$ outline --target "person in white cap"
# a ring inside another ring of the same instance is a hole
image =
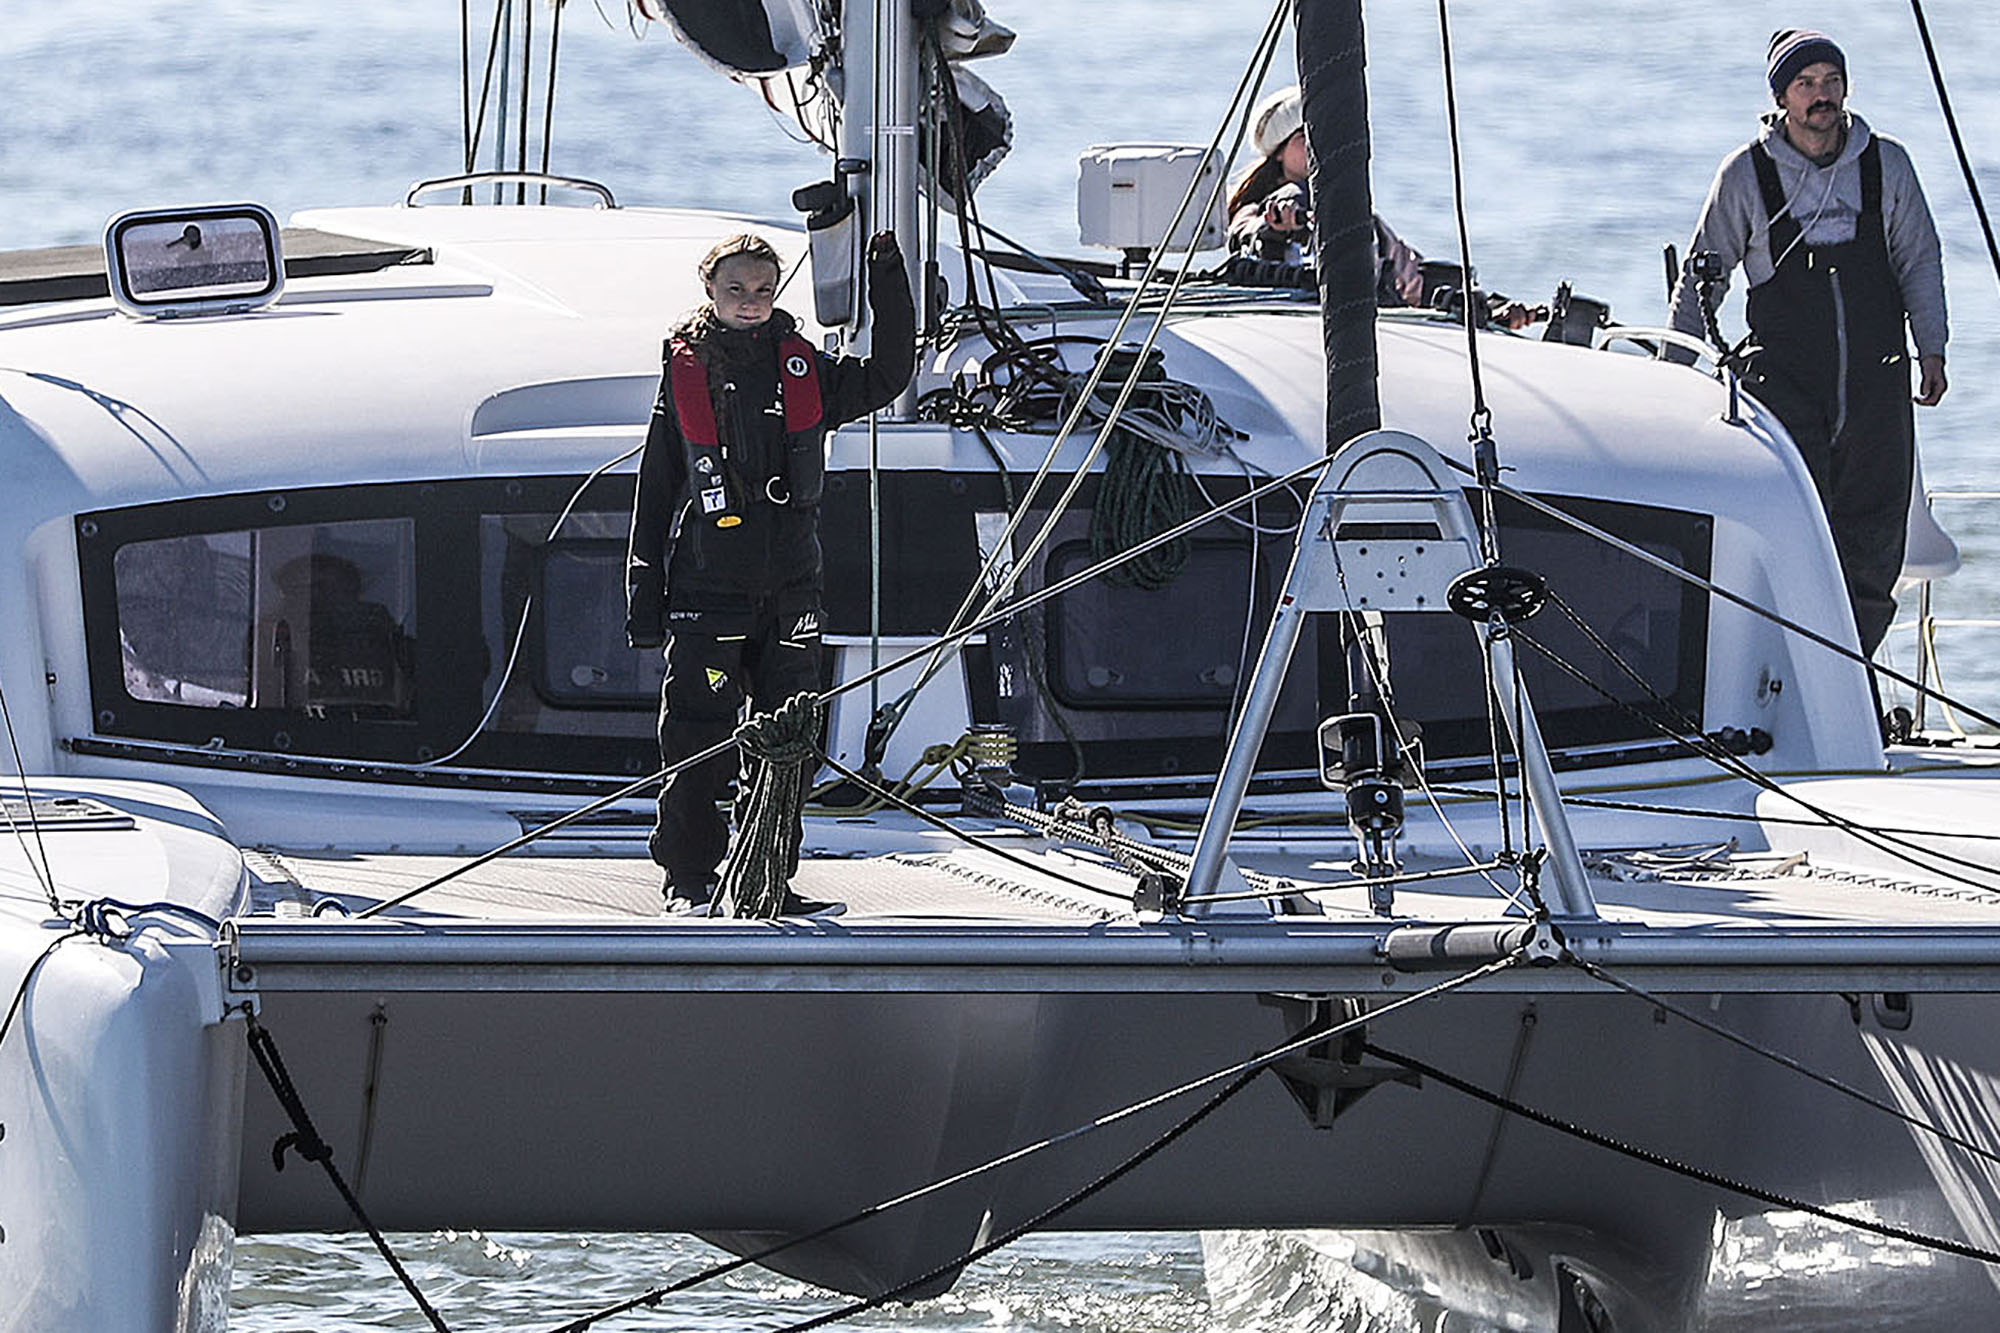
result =
[[[1253,111],[1250,134],[1259,159],[1237,182],[1228,204],[1230,252],[1271,260],[1299,262],[1310,243],[1311,212],[1308,188],[1309,172],[1300,89],[1294,85],[1271,94]],[[1414,305],[1422,302],[1421,255],[1399,238],[1377,215],[1378,299],[1386,305]]]
[[[1778,416],[1794,440],[1822,498],[1850,596],[1861,649],[1872,654],[1893,621],[1892,591],[1903,562],[1914,452],[1909,340],[1914,337],[1918,359],[1917,405],[1935,405],[1946,392],[1945,349],[1948,333],[1940,242],[1907,150],[1846,109],[1847,65],[1840,47],[1818,30],[1786,29],[1772,35],[1766,75],[1776,107],[1765,114],[1758,139],[1727,157],[1716,175],[1689,248],[1690,265],[1677,283],[1671,311],[1674,328],[1703,337],[1732,270],[1741,264],[1748,284],[1747,317],[1753,344],[1744,373],[1749,392]],[[1695,273],[1697,255],[1711,256],[1705,277]]]
[[[1250,132],[1259,160],[1238,179],[1228,204],[1230,253],[1264,260],[1303,263],[1311,243],[1310,175],[1300,88],[1292,85],[1268,96],[1252,113]],[[1423,257],[1376,215],[1372,215],[1376,241],[1378,306],[1412,306],[1424,304]],[[1545,308],[1532,308],[1490,292],[1486,299],[1488,317],[1507,328],[1517,330],[1547,315]]]

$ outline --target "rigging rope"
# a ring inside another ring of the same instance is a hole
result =
[[[1879,1236],[1991,1264],[2000,1264],[2000,1252],[1838,1211],[1720,1174],[1627,1142],[1535,1108],[1455,1076],[1424,1061],[1366,1042],[1362,1047],[1367,1054],[1398,1065],[1460,1093],[1573,1138],[1686,1178],[1786,1210],[1802,1212]]]
[[[1084,892],[1126,900],[1126,895],[1066,874],[1000,847],[988,845],[974,835],[884,787],[827,754],[824,762],[838,774],[868,792],[883,804],[891,805],[929,825],[956,838],[972,847],[1040,877],[1049,878]]]
[[[1519,502],[1610,547],[1616,549],[1709,594],[1720,597],[1786,631],[1792,633],[1891,680],[1923,692],[2000,731],[2000,719],[1948,696],[1911,677],[1875,662],[1862,653],[1763,606],[1748,598],[1572,515],[1545,500],[1502,482],[1493,484],[1497,493]],[[1465,465],[1445,456],[1446,464],[1462,472],[1471,472]]]
[[[1454,205],[1464,289],[1463,303],[1472,403],[1468,440],[1474,445],[1476,472],[1481,491],[1485,522],[1482,528],[1483,553],[1490,564],[1499,561],[1498,530],[1493,504],[1493,489],[1499,475],[1497,451],[1491,432],[1491,412],[1484,395],[1477,340],[1479,302],[1474,299],[1469,235],[1464,192],[1461,144],[1447,0],[1438,0],[1438,15],[1452,172]]]
[[[1162,447],[1132,431],[1119,428],[1113,433],[1090,523],[1090,541],[1093,558],[1101,560],[1183,520],[1191,509],[1186,460],[1178,452]],[[1190,539],[1183,536],[1143,559],[1129,561],[1107,577],[1107,582],[1156,591],[1171,584],[1185,568],[1191,548]]]
[[[1568,961],[1597,980],[1668,1012],[1741,1048],[1881,1112],[1976,1156],[2000,1163],[2000,1154],[1930,1121],[1917,1117],[1886,1101],[1831,1076],[1820,1073],[1792,1057],[1760,1043],[1614,975],[1596,963],[1572,956]]]
[[[1306,476],[1323,471],[1327,463],[1322,457],[1252,489],[1213,510],[1206,511],[1130,550],[1048,585],[1004,609],[985,616],[830,688],[823,697],[829,699],[863,687],[882,677],[907,667],[947,644],[955,647],[1024,609],[1037,606],[1105,574],[1109,570],[1213,519],[1216,515],[1253,502],[1269,492],[1291,486]],[[464,862],[403,893],[381,901],[355,914],[358,919],[378,915],[508,854],[535,843],[692,766],[719,755],[735,744],[733,737],[717,743],[685,759],[637,779]]]
[[[1255,1074],[1290,1057],[1396,1013],[1437,998],[1519,964],[1527,956],[1525,947],[1328,1027],[1315,1024],[1271,1050],[1195,1078],[1060,1133],[1042,1139],[884,1201],[863,1208],[843,1218],[565,1323],[550,1333],[583,1333],[603,1320],[644,1307],[657,1307],[666,1296],[677,1294],[968,1181],[1085,1137],[1199,1090],[1228,1081],[1247,1083]],[[1169,1135],[1181,1134],[1241,1088],[1233,1086],[1221,1090]],[[976,1251],[915,1280],[911,1289],[982,1257]],[[856,1306],[782,1332],[793,1333],[862,1311]],[[1158,1141],[1140,1152],[1150,1156],[1166,1145]],[[1139,1163],[1130,1159],[1115,1170],[1122,1173]],[[1074,1197],[1064,1208],[1082,1200]]]
[[[1921,0],[1911,0],[1912,10],[1954,149],[1976,213],[1996,276],[2000,279],[2000,243],[1996,243],[1994,230],[1988,216],[1981,190],[1966,150],[1946,87]]]
[[[1550,588],[1549,597],[1621,671],[1633,680],[1669,718],[1666,722],[1620,698],[1534,637],[1516,629],[1515,634],[1570,678],[1713,765],[1792,802],[1819,818],[1825,824],[1923,871],[1992,894],[2000,891],[1994,885],[1945,868],[1954,865],[1990,876],[1996,872],[1991,865],[1918,844],[1849,819],[1819,805],[1780,784],[1699,731],[1697,724],[1657,691]]]
[[[436,1333],[450,1333],[448,1326],[423,1294],[372,1220],[332,1160],[333,1150],[317,1132],[270,1033],[245,1004],[246,1035],[251,1050],[272,1091],[295,1128],[275,1141],[272,1150],[273,1167],[282,1172],[286,1149],[295,1150],[303,1160],[319,1164],[403,1286],[413,1298]]]

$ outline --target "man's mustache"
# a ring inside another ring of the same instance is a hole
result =
[[[1839,111],[1839,104],[1829,100],[1820,100],[1811,104],[1808,109],[1808,114],[1814,114],[1821,110]]]

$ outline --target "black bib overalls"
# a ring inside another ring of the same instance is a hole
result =
[[[1825,507],[1864,652],[1873,653],[1894,618],[1892,591],[1903,564],[1913,460],[1913,423],[1905,306],[1888,252],[1883,223],[1880,146],[1872,140],[1859,157],[1863,204],[1850,242],[1809,247],[1787,205],[1774,162],[1760,144],[1749,150],[1769,218],[1774,277],[1748,292],[1748,323],[1759,349],[1751,360],[1745,384],[1786,426],[1806,463]]]

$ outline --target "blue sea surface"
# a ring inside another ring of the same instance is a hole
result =
[[[1718,160],[1750,135],[1765,106],[1764,50],[1773,29],[1809,22],[1830,31],[1849,53],[1853,107],[1910,148],[1945,237],[1953,328],[1950,396],[1919,416],[1925,472],[1932,487],[1998,491],[2000,292],[1906,5],[1875,0],[1738,0],[1723,4],[1608,4],[1603,0],[1482,0],[1452,9],[1471,251],[1487,286],[1536,301],[1566,280],[1635,325],[1663,318],[1663,246],[1684,246]],[[0,249],[96,242],[107,218],[123,209],[246,198],[285,214],[312,205],[400,202],[411,183],[462,168],[461,8],[444,0],[124,0],[0,1]],[[1076,253],[1076,157],[1093,143],[1209,141],[1270,11],[1203,0],[988,0],[994,16],[1021,34],[1014,52],[975,66],[1012,107],[1015,147],[980,194],[983,217],[1018,240],[1055,253]],[[607,183],[622,203],[712,206],[786,217],[793,188],[827,174],[827,161],[746,89],[725,80],[657,28],[632,22],[621,0],[566,5],[551,168]],[[1093,1330],[1157,1333],[1215,1327],[1193,1236],[1037,1237],[976,1266],[950,1296],[853,1320],[855,1328]],[[418,1279],[456,1328],[542,1328],[697,1270],[719,1256],[690,1237],[441,1234],[396,1238]],[[1433,257],[1457,252],[1437,10],[1416,0],[1379,0],[1368,7],[1375,207],[1402,236]],[[254,1332],[427,1327],[363,1239],[287,1236],[245,1239],[238,1251],[233,1327]],[[1978,178],[2000,193],[2000,84],[1983,76],[2000,61],[2000,29],[1981,0],[1931,0],[1927,7]],[[776,1329],[833,1305],[826,1293],[753,1271],[605,1326],[618,1329]],[[1967,570],[1938,590],[1940,611],[1958,617],[1990,616],[2000,581],[2000,507],[1948,501],[1942,515],[1967,555]],[[1987,707],[2000,697],[2000,634],[1972,627],[1945,636],[1946,685]],[[1286,1327],[1282,1307],[1229,1314],[1229,1328]],[[471,10],[472,44],[482,52],[492,8]],[[1891,660],[1910,669],[1912,636],[1892,636]],[[1293,81],[1287,43],[1270,84]],[[1740,303],[1732,300],[1723,324],[1740,332]]]

